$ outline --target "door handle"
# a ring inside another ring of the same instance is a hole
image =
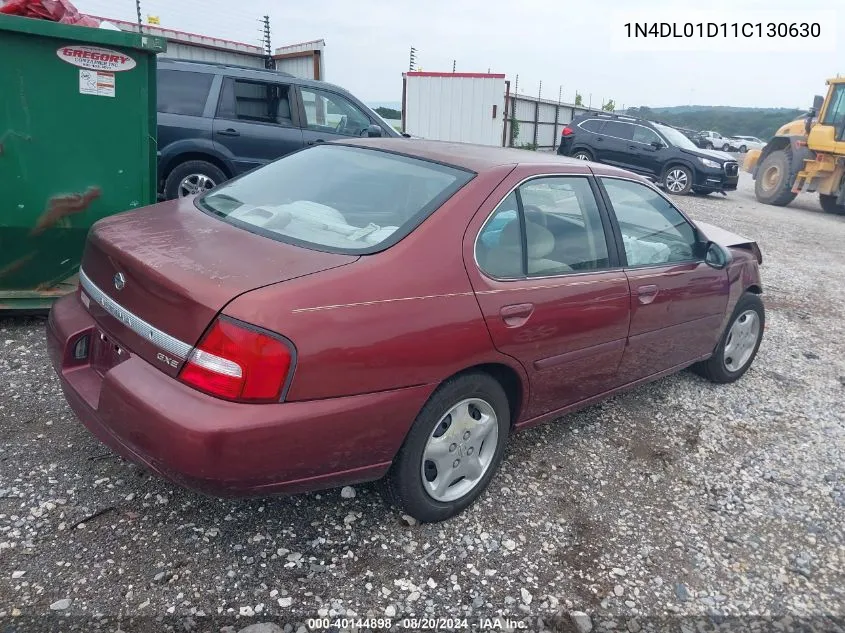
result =
[[[638,300],[640,304],[647,305],[653,302],[659,292],[659,287],[656,285],[645,285],[637,288]]]
[[[629,145],[627,149],[634,150],[640,149],[635,145]]]
[[[516,304],[503,306],[500,310],[500,315],[505,324],[510,327],[520,326],[526,322],[533,312],[534,308],[534,304],[530,303]]]
[[[318,139],[311,141],[307,142],[307,145],[310,146],[317,144],[325,143],[325,140],[323,139]]]
[[[240,134],[237,130],[230,128],[228,129],[223,130],[219,130],[218,129],[217,134],[223,136],[228,136],[233,137],[240,136]]]
[[[596,141],[602,141],[604,140],[603,137],[599,137],[601,136],[595,138]]]

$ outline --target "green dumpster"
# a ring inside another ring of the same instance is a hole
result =
[[[0,15],[0,310],[47,308],[55,298],[74,290],[85,239],[91,224],[108,215],[150,204],[156,201],[156,54],[165,50],[166,43],[162,38],[104,29],[60,24],[37,19]]]

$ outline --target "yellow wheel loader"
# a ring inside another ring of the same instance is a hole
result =
[[[747,153],[743,167],[744,171],[751,173],[755,181],[755,194],[758,201],[777,206],[787,206],[800,192],[818,193],[821,207],[827,213],[845,214],[845,77],[827,80],[828,89],[826,97],[816,96],[812,108],[804,118],[793,121],[782,126],[762,150],[752,150]]]

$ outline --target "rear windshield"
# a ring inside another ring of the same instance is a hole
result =
[[[380,251],[402,239],[473,177],[473,172],[388,152],[337,145],[322,145],[292,154],[218,187],[196,200],[200,208],[244,229],[280,240],[330,252],[363,253]]]

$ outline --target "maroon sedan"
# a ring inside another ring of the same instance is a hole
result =
[[[688,218],[650,183],[616,168],[531,152],[401,139],[356,140],[301,150],[195,198],[168,202],[104,219],[91,230],[82,264],[80,291],[55,303],[48,324],[49,352],[71,407],[89,430],[118,453],[180,484],[220,495],[290,493],[388,477],[386,486],[406,512],[424,521],[439,521],[462,511],[485,489],[500,463],[509,433],[548,421],[620,391],[689,367],[715,382],[734,382],[751,366],[765,327],[756,243]]]

